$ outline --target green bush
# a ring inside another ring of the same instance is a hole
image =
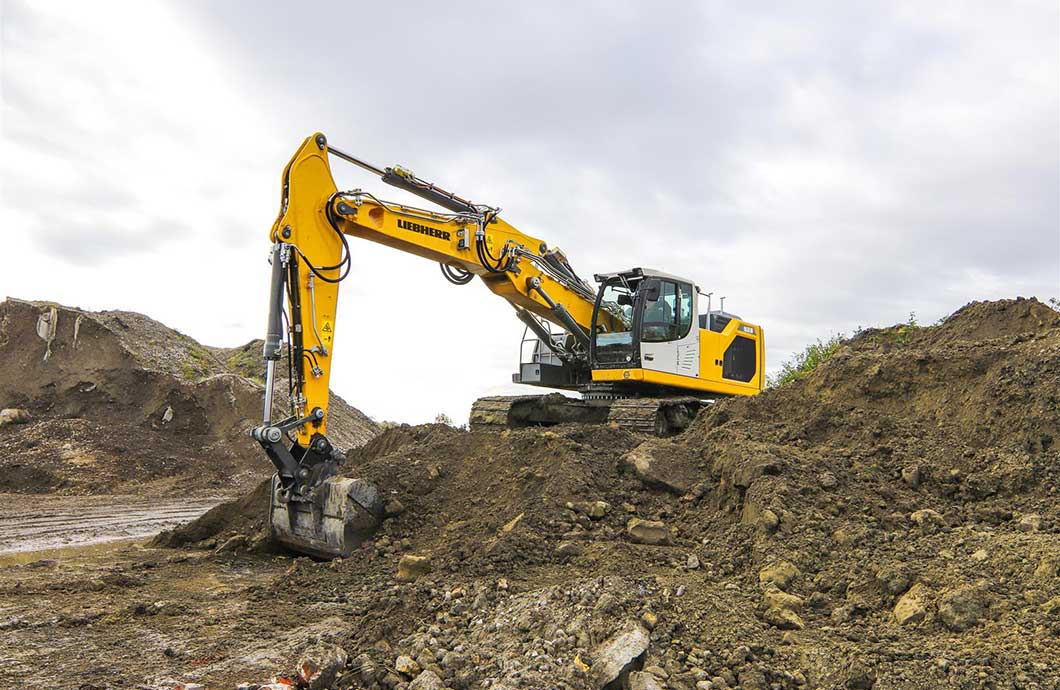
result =
[[[834,335],[825,341],[819,339],[805,348],[801,353],[797,353],[793,358],[783,363],[780,370],[775,376],[769,377],[768,387],[779,387],[800,379],[812,372],[821,364],[833,356],[839,346],[848,340],[844,334],[840,333]]]

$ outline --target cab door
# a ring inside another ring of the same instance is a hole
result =
[[[697,311],[697,294],[692,284],[660,278],[652,278],[641,288],[643,294],[640,307],[639,337],[642,367],[649,370],[694,377],[699,376],[699,329],[692,327],[694,315]]]

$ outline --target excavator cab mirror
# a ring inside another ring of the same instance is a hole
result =
[[[631,295],[624,293],[620,293],[617,297],[617,301],[618,305],[623,306],[633,306],[633,300]]]

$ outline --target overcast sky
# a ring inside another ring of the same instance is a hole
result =
[[[1060,295],[1058,6],[1055,0],[1028,2],[497,2],[321,3],[213,2],[0,2],[2,49],[0,176],[4,249],[0,295],[143,312],[204,342],[229,347],[262,335],[266,307],[268,230],[277,213],[281,169],[304,137],[319,129],[338,147],[381,165],[400,163],[461,195],[502,207],[509,223],[564,249],[582,275],[644,265],[691,277],[705,290],[727,296],[726,308],[764,326],[770,369],[819,336],[905,320],[912,311],[929,323],[974,299]],[[333,389],[374,418],[421,422],[442,411],[463,422],[474,397],[510,391],[523,329],[507,305],[478,284],[458,288],[445,282],[435,265],[365,241],[352,242],[353,271],[340,296]],[[397,194],[370,175],[335,166],[340,188],[362,187],[392,198]]]

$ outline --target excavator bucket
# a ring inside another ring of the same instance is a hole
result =
[[[295,551],[320,558],[348,557],[374,533],[382,520],[382,502],[375,486],[363,479],[351,478],[333,478],[325,480],[304,499],[287,498],[280,488],[279,477],[273,476],[269,521],[272,536],[275,541]]]

